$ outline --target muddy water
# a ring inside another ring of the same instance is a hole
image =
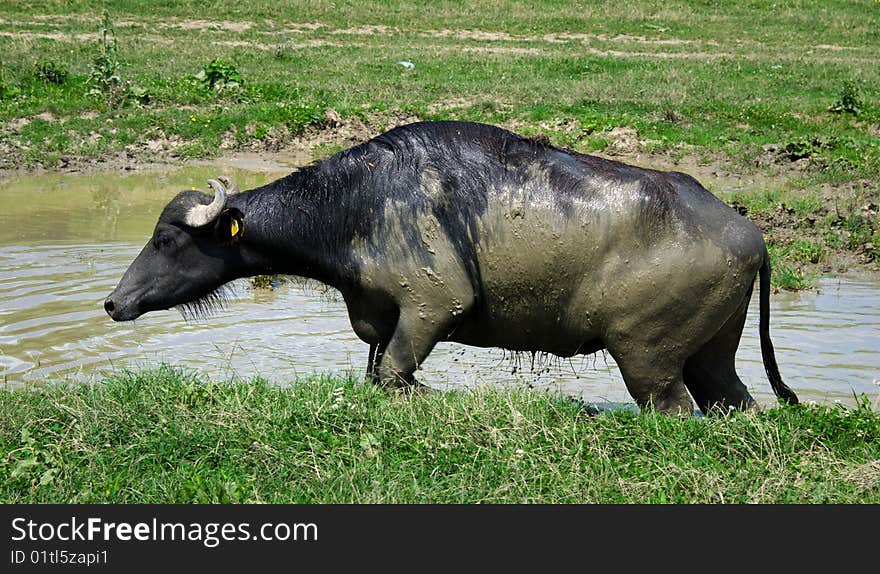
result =
[[[155,312],[131,323],[113,323],[102,310],[102,302],[149,236],[161,208],[178,190],[203,187],[207,178],[219,175],[218,167],[206,166],[121,174],[28,176],[0,181],[0,377],[10,386],[54,380],[92,380],[115,368],[151,366],[163,362],[199,369],[217,378],[263,376],[282,383],[314,372],[361,373],[366,360],[367,347],[353,335],[340,297],[286,283],[271,290],[254,290],[246,280],[235,283],[235,296],[228,308],[210,319],[186,323],[176,311]],[[818,293],[778,294],[772,296],[771,327],[782,375],[804,400],[852,404],[854,393],[877,397],[880,373],[880,281],[874,278],[821,279]],[[595,402],[630,402],[613,360],[604,354],[570,360],[510,356],[500,350],[477,349],[444,342],[433,351],[418,377],[424,382],[438,388],[502,383],[576,395]],[[760,402],[769,404],[774,401],[763,371],[757,337],[757,307],[753,304],[738,357],[738,372]],[[265,183],[290,171],[285,165],[247,165],[264,171],[228,170],[244,189]]]

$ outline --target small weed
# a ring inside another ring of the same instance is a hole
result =
[[[257,122],[252,125],[251,134],[254,139],[261,140],[265,139],[269,132],[269,126],[262,122]]]
[[[790,142],[785,146],[784,151],[788,158],[793,161],[811,157],[819,154],[824,151],[836,149],[843,143],[840,139],[834,136],[828,137],[803,137]]]
[[[5,83],[0,78],[0,101],[10,99],[19,93],[18,89]]]
[[[782,290],[796,291],[809,289],[813,286],[814,278],[811,274],[805,274],[803,270],[784,262],[780,262],[777,266],[775,275],[773,277],[773,282],[776,287]]]
[[[834,113],[847,113],[855,116],[859,115],[864,104],[861,98],[859,86],[854,81],[848,80],[843,84],[839,98],[827,110]]]
[[[204,87],[211,89],[218,92],[230,90],[235,91],[239,90],[244,82],[242,76],[234,65],[215,58],[198,72],[195,77],[202,83]]]
[[[21,428],[20,435],[20,448],[11,451],[3,462],[11,468],[9,475],[11,481],[24,483],[32,486],[43,486],[53,483],[60,470],[60,462],[56,453],[47,445],[40,444],[32,435],[30,429],[26,426]]]
[[[276,43],[273,52],[273,58],[280,60],[285,60],[293,56],[293,51],[289,45],[286,33],[275,28],[274,24],[270,21],[269,25]]]
[[[0,101],[11,99],[20,94],[20,90],[16,87],[5,83],[1,78],[0,80]]]
[[[801,215],[806,215],[815,214],[820,211],[823,205],[821,198],[816,195],[806,195],[804,196],[791,198],[789,202],[791,208]]]
[[[64,67],[52,61],[42,61],[37,64],[35,68],[34,74],[36,78],[44,82],[59,85],[63,84],[67,80],[69,73]]]
[[[789,259],[794,259],[792,252],[792,248],[786,248],[780,247],[772,243],[768,243],[767,247],[770,258],[771,267],[772,271],[771,280],[772,285],[777,289],[794,291],[803,290],[811,288],[815,279],[813,275],[805,273],[801,268],[789,262]]]
[[[870,260],[877,260],[880,256],[880,232],[877,220],[854,212],[849,215],[845,220],[843,224],[849,235],[846,241],[846,246],[853,250],[863,250]]]
[[[109,108],[117,108],[122,106],[126,98],[126,84],[122,81],[119,71],[119,62],[117,58],[118,49],[116,37],[112,22],[107,11],[104,11],[102,23],[101,38],[99,45],[99,54],[94,58],[88,82],[92,87],[89,93],[103,96]]]
[[[807,239],[797,241],[793,244],[790,251],[792,259],[798,262],[817,264],[825,257],[825,247],[819,242]]]
[[[825,232],[823,238],[826,244],[830,247],[838,249],[844,247],[844,240],[839,233],[830,229]]]
[[[667,106],[662,108],[662,120],[667,123],[672,124],[679,124],[683,123],[684,119],[674,108]]]
[[[324,121],[326,105],[301,102],[291,103],[280,106],[284,123],[288,126],[293,133],[297,133],[307,126],[317,124]]]

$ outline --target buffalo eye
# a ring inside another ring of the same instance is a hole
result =
[[[160,231],[155,234],[154,239],[154,245],[157,249],[161,249],[166,248],[173,244],[173,238],[171,234],[165,231]]]

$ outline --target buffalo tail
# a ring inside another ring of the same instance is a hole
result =
[[[760,278],[759,293],[759,333],[763,363],[772,388],[777,397],[792,405],[798,404],[799,400],[794,392],[785,384],[780,375],[774,352],[774,348],[770,338],[769,328],[770,314],[769,302],[771,273],[769,255],[765,250],[763,262],[759,274]]]

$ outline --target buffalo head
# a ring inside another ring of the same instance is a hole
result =
[[[124,274],[116,288],[105,300],[104,309],[116,321],[132,320],[147,312],[181,306],[183,310],[202,310],[206,303],[215,302],[218,296],[218,289],[233,279],[247,275],[252,265],[244,240],[245,232],[243,213],[235,207],[231,207],[226,187],[220,181],[208,180],[214,192],[214,197],[198,191],[183,191],[170,201],[161,214],[151,238]],[[228,178],[221,177],[232,194],[238,191]]]

